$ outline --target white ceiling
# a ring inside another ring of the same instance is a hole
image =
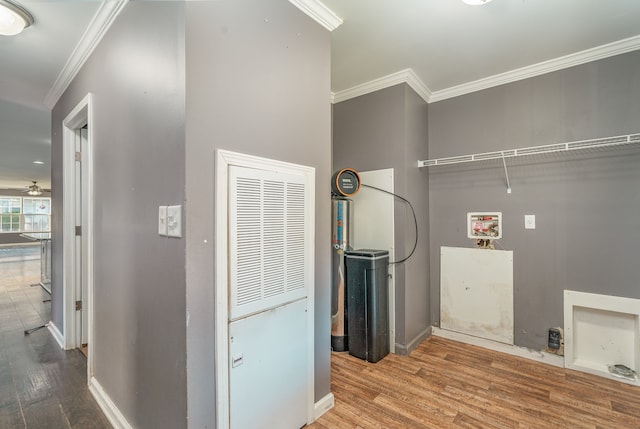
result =
[[[483,6],[468,6],[457,0],[322,0],[343,22],[332,34],[332,90],[339,100],[407,79],[422,96],[431,101],[567,66],[640,48],[640,0],[495,0]],[[94,18],[113,0],[20,0],[21,4],[31,12],[35,19],[34,25],[15,37],[0,37],[0,146],[0,188],[11,187],[23,188],[34,179],[44,187],[50,187],[50,132],[49,113],[52,101],[64,82],[63,76],[76,48],[86,42],[85,32],[95,26]],[[290,0],[294,3],[315,4],[316,0]],[[46,161],[42,167],[32,164],[33,160]]]
[[[516,77],[531,75],[533,65],[538,65],[537,70],[543,70],[539,63],[552,62],[558,68],[607,56],[625,51],[640,49],[640,0],[496,0],[481,6],[469,6],[458,0],[322,0],[344,23],[332,32],[332,90],[337,94],[364,83],[408,69],[413,71],[428,93],[442,96],[458,86],[474,87],[473,83],[489,85],[490,81],[505,82],[497,76],[520,69]]]
[[[35,24],[14,37],[0,37],[0,88],[0,188],[12,188],[23,189],[35,179],[44,188],[50,188],[50,109],[45,106],[45,100],[102,2],[97,0],[68,1],[20,0],[20,4],[34,16]],[[44,165],[32,164],[36,160],[44,161]]]

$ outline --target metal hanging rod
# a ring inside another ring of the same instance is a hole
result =
[[[442,165],[447,165],[497,159],[501,159],[524,156],[545,154],[559,152],[565,152],[578,150],[604,148],[618,146],[640,144],[640,133],[611,137],[570,142],[538,146],[516,149],[512,149],[468,155],[441,158],[418,161],[418,167],[426,167]]]

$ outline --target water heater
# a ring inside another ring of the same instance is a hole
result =
[[[353,202],[351,199],[335,197],[332,200],[332,244],[333,248],[332,257],[332,264],[331,317],[331,346],[333,351],[342,352],[348,350],[347,322],[346,288],[345,275],[345,261],[344,252],[352,250],[353,234],[352,236]]]

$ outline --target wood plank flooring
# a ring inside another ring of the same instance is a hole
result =
[[[86,379],[86,359],[78,350],[62,351],[47,329],[39,329],[26,336],[24,331],[47,323],[50,319],[50,303],[42,303],[50,296],[39,286],[29,286],[39,282],[40,270],[40,248],[36,246],[33,252],[28,248],[0,248],[0,429],[107,429],[111,427],[88,390]]]
[[[374,365],[342,353],[332,353],[332,378],[331,389],[335,396],[335,407],[306,428],[318,429],[425,428],[589,428],[640,429],[640,387],[634,386],[584,373],[564,369],[437,337],[432,337],[425,341],[409,356],[390,355]]]

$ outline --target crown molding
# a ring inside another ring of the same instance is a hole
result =
[[[317,0],[290,0],[288,1],[331,32],[341,25],[344,21],[324,4]]]
[[[332,103],[337,103],[402,83],[406,83],[428,103],[435,102],[463,95],[501,85],[529,78],[598,60],[633,51],[640,50],[640,35],[625,39],[536,64],[491,76],[481,79],[433,92],[420,80],[412,69],[407,69],[340,91],[332,93]]]
[[[481,79],[433,92],[429,101],[434,102],[450,98],[517,81],[568,68],[575,66],[640,49],[640,35],[607,44],[529,66],[520,68]]]
[[[400,84],[406,83],[419,95],[428,103],[431,96],[431,92],[427,86],[421,81],[412,69],[405,69],[389,75],[361,84],[345,90],[333,93],[333,103],[337,103]]]
[[[81,68],[97,46],[100,41],[129,0],[103,0],[93,19],[72,53],[44,100],[44,105],[51,110],[76,76]]]

